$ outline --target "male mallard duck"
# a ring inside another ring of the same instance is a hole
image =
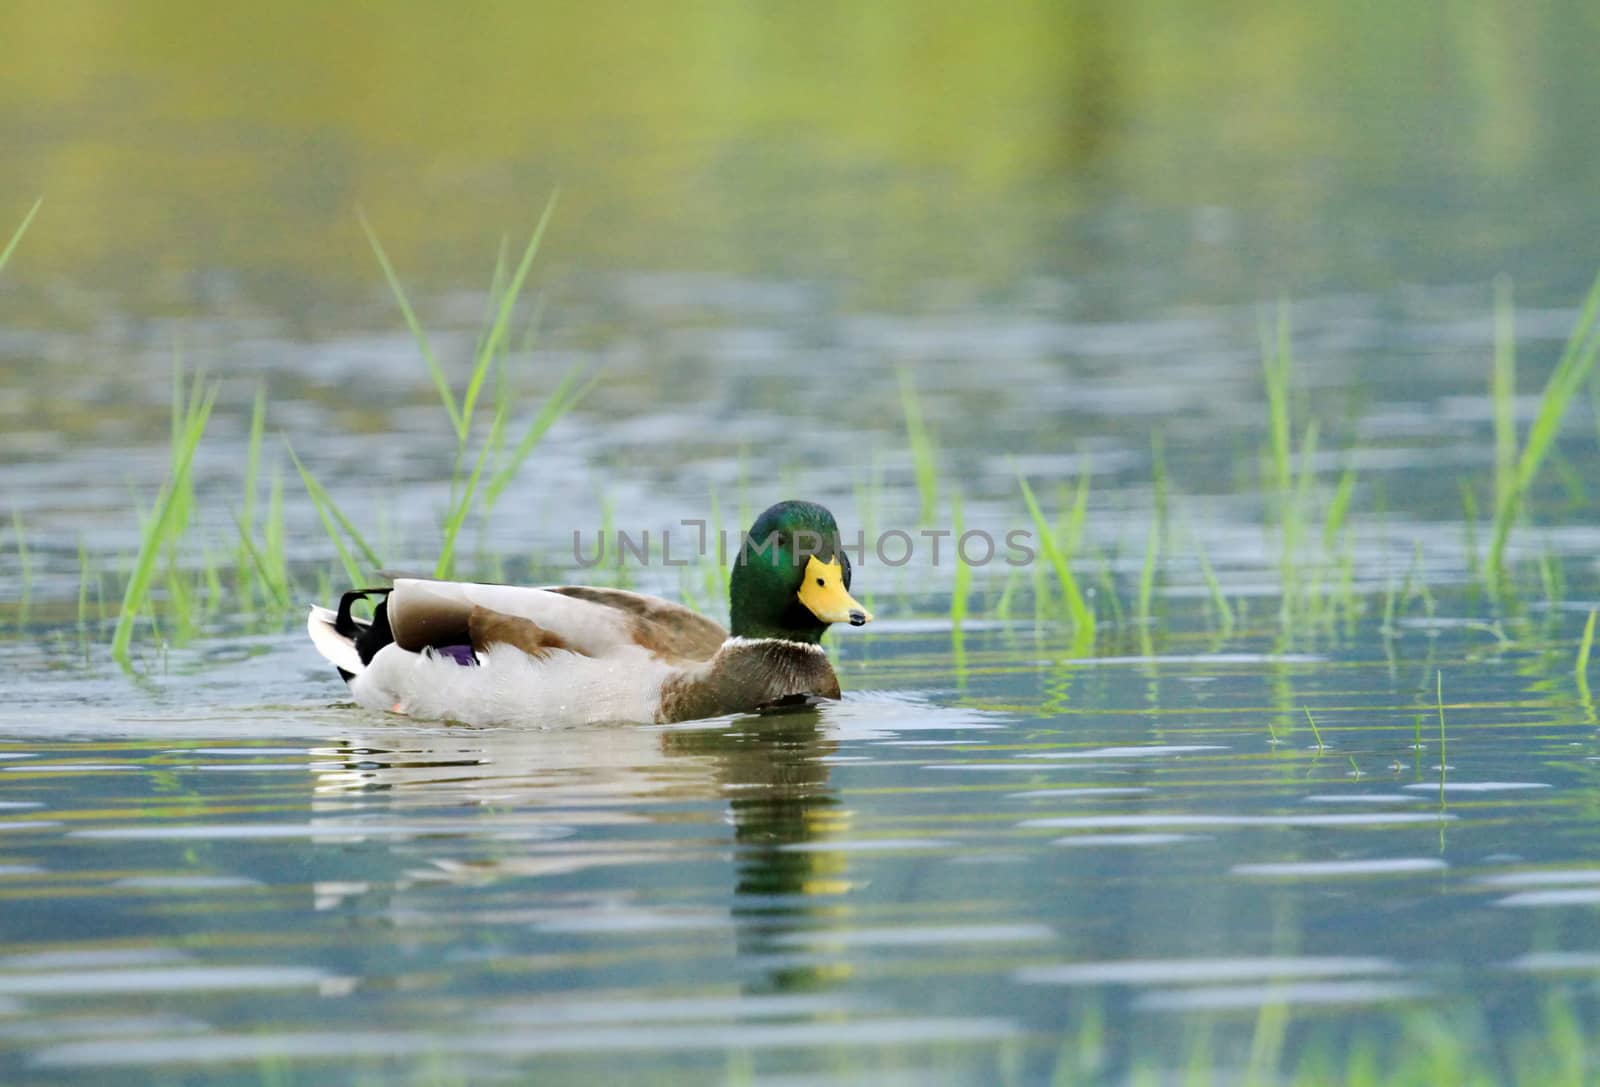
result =
[[[318,651],[338,668],[360,705],[421,718],[448,719],[478,725],[521,723],[549,725],[602,721],[673,722],[755,710],[775,703],[840,696],[839,683],[818,640],[832,622],[864,625],[872,616],[848,594],[852,571],[831,512],[815,503],[786,500],[758,516],[734,563],[730,579],[731,633],[712,620],[667,600],[616,589],[573,586],[534,588],[400,578],[391,588],[346,592],[337,611],[312,605],[307,628]],[[370,623],[352,618],[351,604],[368,595],[382,597]]]

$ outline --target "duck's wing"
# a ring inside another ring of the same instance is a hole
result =
[[[576,650],[557,634],[529,619],[489,610],[481,606],[473,606],[469,616],[468,625],[472,648],[476,652],[482,652],[496,645],[510,646],[533,658],[546,658],[555,650]]]
[[[585,602],[629,617],[633,642],[659,655],[687,660],[706,660],[712,657],[728,638],[727,630],[714,621],[682,605],[660,598],[623,590],[580,586],[563,586],[548,590],[573,600]]]
[[[661,655],[695,660],[709,658],[728,636],[720,625],[684,607],[656,598],[619,590],[567,587],[538,588],[398,578],[387,600],[387,617],[397,643],[404,649],[478,644],[494,615],[529,621],[539,632],[537,645],[564,648],[597,658],[626,646],[641,646]],[[474,631],[474,610],[489,614],[480,615]]]

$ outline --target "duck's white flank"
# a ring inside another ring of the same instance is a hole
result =
[[[391,644],[378,651],[368,666],[351,680],[350,688],[358,703],[371,709],[482,726],[529,724],[557,727],[608,721],[650,723],[656,721],[662,683],[675,669],[642,647],[617,647],[598,659],[566,651],[553,651],[536,659],[512,647],[495,645],[478,653],[479,665],[465,666],[430,651],[414,654]]]

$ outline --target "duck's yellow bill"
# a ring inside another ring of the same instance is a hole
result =
[[[808,558],[803,582],[798,592],[799,600],[823,623],[845,622],[855,626],[863,625],[873,619],[872,614],[850,596],[843,583],[843,569],[837,558],[825,563],[813,555]]]

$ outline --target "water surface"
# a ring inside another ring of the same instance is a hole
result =
[[[1596,415],[1584,390],[1512,540],[1513,592],[1494,602],[1480,572],[1493,493],[1493,276],[1511,277],[1524,428],[1597,263],[1583,236],[1600,164],[1589,8],[1310,6],[1206,14],[1161,1],[1118,8],[1022,4],[1002,18],[892,3],[798,15],[531,6],[439,15],[285,6],[253,15],[180,2],[158,14],[22,3],[0,15],[9,61],[0,77],[0,235],[41,192],[47,203],[0,283],[0,677],[0,1080],[20,1083],[731,1082],[997,1083],[1293,1080],[1541,1083],[1594,1070],[1597,719],[1576,642],[1596,602]],[[357,222],[363,208],[394,258],[452,380],[463,385],[500,239],[519,241],[557,185],[562,199],[531,281],[544,317],[501,374],[521,422],[572,365],[601,378],[462,542],[463,564],[484,577],[617,580],[719,609],[705,566],[585,572],[572,558],[572,533],[676,529],[685,517],[735,527],[781,496],[824,500],[849,532],[907,531],[919,544],[908,564],[858,561],[856,588],[880,621],[831,639],[846,699],[811,713],[654,727],[474,730],[359,712],[288,616],[212,602],[193,625],[141,626],[127,674],[104,651],[141,521],[166,473],[173,360],[223,382],[197,462],[194,525],[175,565],[194,574],[235,547],[252,398],[269,405],[259,503],[279,476],[296,601],[328,598],[344,575],[281,445],[288,440],[397,570],[431,569],[457,445]],[[1019,472],[1054,517],[1089,483],[1076,563],[1101,624],[1092,649],[1073,646],[1043,567],[974,569],[966,622],[949,620],[956,568],[918,533],[949,526],[1027,529]],[[1258,339],[1280,296],[1291,304],[1295,441],[1311,522],[1285,575]],[[939,501],[923,515],[902,411],[902,373],[914,384],[937,449]],[[1162,525],[1148,622],[1134,613],[1152,523]],[[1355,481],[1346,522],[1324,542],[1324,515],[1346,470]]]

